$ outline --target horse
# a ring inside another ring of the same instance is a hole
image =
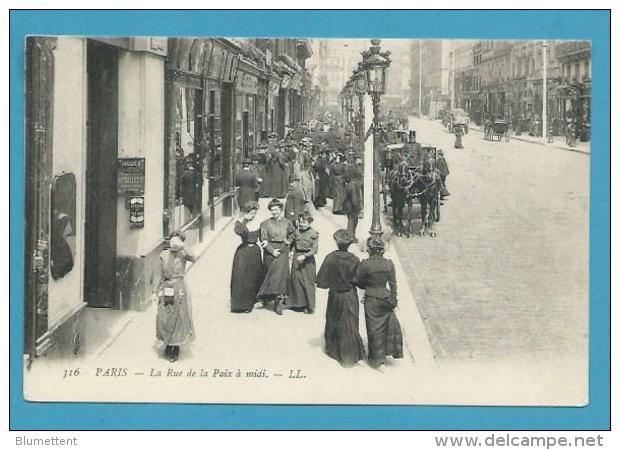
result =
[[[436,166],[436,159],[427,153],[422,162],[421,171],[415,174],[413,187],[414,195],[420,198],[422,227],[419,233],[420,237],[427,234],[431,237],[435,237],[434,224],[438,219],[439,196],[442,185],[440,174]]]
[[[397,236],[402,236],[404,232],[408,238],[411,234],[412,199],[411,190],[414,183],[414,179],[411,173],[405,165],[401,165],[391,173],[389,182],[392,207],[393,225],[394,231]],[[406,218],[408,222],[407,227],[403,227],[403,214],[405,206],[407,206],[407,211]]]

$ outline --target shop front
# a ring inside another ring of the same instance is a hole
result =
[[[266,129],[271,133],[278,132],[278,122],[277,120],[279,116],[278,106],[280,86],[283,80],[274,73],[270,73],[269,80],[267,86],[267,125]]]
[[[169,53],[166,70],[166,143],[164,236],[177,229],[185,230],[191,244],[202,240],[205,228],[214,229],[217,218],[232,215],[233,179],[233,120],[235,108],[235,94],[234,83],[238,68],[239,58],[236,46],[229,41],[222,39],[200,39],[177,38],[169,40]]]
[[[260,132],[262,128],[263,112],[259,110],[259,78],[261,74],[260,70],[244,60],[243,60],[237,75],[235,95],[235,153],[234,157],[236,166],[240,168],[243,160],[249,160],[253,158],[256,152],[257,143],[260,139]]]
[[[43,354],[65,356],[77,355],[89,337],[82,327],[82,319],[87,307],[103,309],[142,309],[151,287],[154,255],[161,240],[163,157],[164,62],[167,49],[165,40],[150,38],[89,39],[76,37],[42,38],[32,37],[27,40],[26,65],[26,202],[25,351],[31,359]]]

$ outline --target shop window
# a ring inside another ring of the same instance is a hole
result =
[[[580,81],[581,80],[580,73],[580,65],[581,64],[577,63],[575,65],[575,77],[576,81]]]
[[[246,159],[249,157],[249,112],[245,110],[242,114],[242,132],[243,154],[243,158]]]
[[[224,179],[223,168],[223,152],[222,145],[223,141],[221,125],[221,91],[218,89],[209,89],[207,102],[208,106],[207,110],[208,114],[206,128],[206,149],[209,155],[205,170],[204,176],[209,179],[211,193],[214,198],[218,197],[223,191],[223,183]]]
[[[200,213],[200,195],[202,187],[201,172],[202,157],[196,152],[200,147],[202,138],[201,134],[202,126],[200,122],[200,108],[197,103],[200,99],[201,91],[192,88],[178,87],[177,96],[177,120],[175,136],[176,148],[176,197],[177,205],[185,205],[191,218]]]

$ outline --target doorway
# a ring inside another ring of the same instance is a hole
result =
[[[89,40],[87,50],[88,98],[87,131],[86,211],[85,236],[84,297],[89,307],[119,308],[116,284],[117,208],[118,108],[118,49]]]

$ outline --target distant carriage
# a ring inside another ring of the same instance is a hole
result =
[[[503,137],[508,142],[510,138],[509,129],[509,122],[502,120],[496,120],[492,122],[488,121],[485,125],[484,132],[484,139],[487,140],[494,141],[496,137],[499,142]]]

